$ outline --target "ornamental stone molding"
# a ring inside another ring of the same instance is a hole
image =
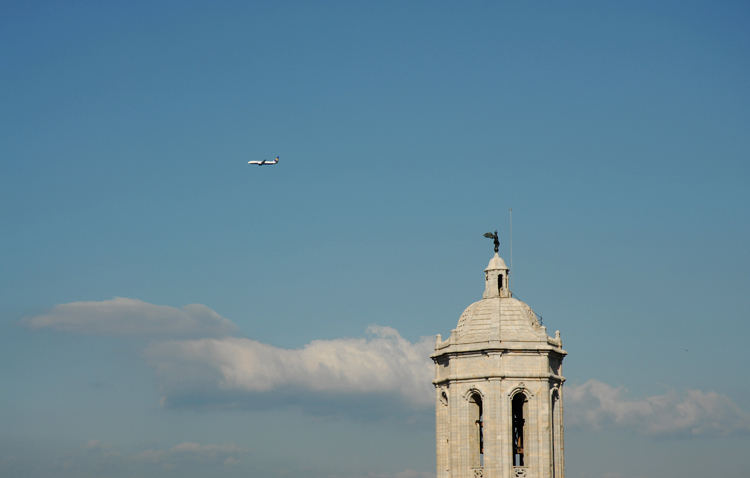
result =
[[[565,379],[562,373],[562,362],[567,353],[563,348],[559,330],[551,338],[531,307],[514,297],[508,286],[510,271],[501,257],[495,253],[484,271],[484,291],[480,300],[469,305],[460,315],[457,325],[444,340],[440,334],[436,336],[434,351],[431,356],[435,366],[434,384],[436,388],[436,444],[437,478],[564,478],[564,466],[562,389]]]

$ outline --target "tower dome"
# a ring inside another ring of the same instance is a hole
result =
[[[464,350],[471,343],[484,348],[488,343],[507,342],[541,342],[546,344],[548,339],[545,329],[532,309],[525,303],[513,297],[509,287],[509,270],[502,258],[496,252],[485,269],[485,288],[482,299],[469,305],[460,316],[457,327],[453,330],[449,339],[454,344],[461,344]]]
[[[437,335],[432,358],[435,364],[437,478],[564,478],[563,424],[562,409],[563,386],[562,363],[565,354],[558,331],[551,338],[534,312],[527,304],[513,297],[509,287],[509,269],[497,252],[497,238],[495,234],[496,251],[485,269],[485,287],[481,299],[468,306],[460,316],[457,326],[446,340]]]
[[[468,306],[461,315],[455,331],[455,343],[463,344],[496,342],[505,341],[521,342],[532,341],[547,342],[546,331],[531,308],[523,302],[515,298],[508,297],[506,298],[497,298],[483,299]]]

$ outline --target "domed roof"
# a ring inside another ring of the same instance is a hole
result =
[[[467,343],[497,341],[541,341],[546,342],[547,338],[546,332],[533,311],[527,304],[511,297],[484,298],[468,306],[461,315],[455,333],[454,343]]]
[[[485,271],[494,270],[509,270],[505,263],[503,259],[496,252],[493,258],[492,257],[485,270]]]

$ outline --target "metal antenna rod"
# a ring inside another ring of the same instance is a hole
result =
[[[512,256],[513,258],[512,249],[513,251],[512,244],[513,244],[512,237],[513,239],[512,230],[512,208],[509,208],[510,235],[510,270],[508,274],[508,284],[509,292],[511,289],[511,276],[513,268],[513,263]]]

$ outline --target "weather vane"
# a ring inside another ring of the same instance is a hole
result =
[[[494,252],[497,253],[499,252],[499,248],[500,244],[497,230],[495,230],[494,233],[490,232],[484,233],[484,237],[488,238],[493,239],[494,243]]]

